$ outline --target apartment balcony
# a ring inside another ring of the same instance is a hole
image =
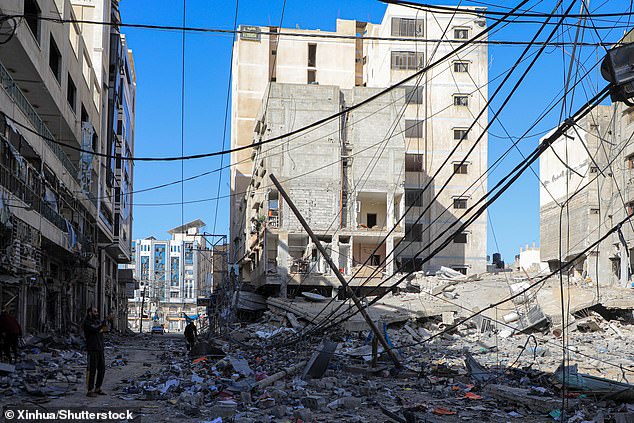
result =
[[[66,234],[65,240],[68,240],[70,229],[69,226],[71,224],[43,199],[43,189],[41,184],[33,182],[29,183],[25,180],[17,176],[15,171],[6,166],[4,163],[0,162],[0,186],[8,191],[19,200],[28,206],[27,210],[31,210],[38,213],[60,231]],[[93,243],[91,239],[86,235],[71,226],[75,235],[75,239],[81,246],[81,251],[92,251]],[[39,175],[38,171],[30,165],[25,164],[27,175]],[[72,250],[77,244],[69,246],[67,241],[65,248]],[[2,142],[9,143],[4,136],[0,136]]]
[[[54,142],[55,138],[49,130],[13,79],[5,67],[0,62],[0,85],[13,101],[14,103],[32,125],[37,133],[41,136],[52,151],[75,181],[79,184],[79,173],[78,169],[72,162],[68,156],[59,145]]]

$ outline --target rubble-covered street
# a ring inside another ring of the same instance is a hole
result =
[[[105,395],[92,398],[85,396],[85,355],[81,336],[28,336],[18,365],[0,364],[1,405],[31,404],[40,407],[124,407],[132,410],[146,421],[335,422],[413,422],[502,421],[631,422],[634,415],[634,400],[632,347],[634,332],[632,309],[595,304],[572,310],[565,331],[561,326],[561,316],[551,315],[544,306],[546,320],[520,333],[525,304],[511,304],[518,316],[502,306],[496,312],[458,325],[472,311],[461,305],[475,289],[486,293],[489,302],[508,296],[508,287],[499,279],[518,275],[486,275],[476,280],[449,275],[442,277],[419,276],[410,281],[407,293],[386,296],[383,306],[388,310],[376,320],[404,367],[397,369],[378,344],[374,358],[371,331],[355,324],[350,331],[343,325],[326,336],[295,336],[310,327],[306,319],[279,311],[280,301],[299,308],[326,304],[302,299],[284,300],[268,298],[274,306],[256,316],[253,321],[231,324],[225,337],[202,334],[191,355],[186,353],[184,337],[178,334],[107,334]],[[606,304],[618,304],[618,292],[605,292]],[[562,373],[562,336],[566,336],[566,374]],[[593,292],[593,287],[581,282],[570,286],[580,292]],[[391,323],[382,325],[383,317],[393,316],[397,305],[401,314]],[[550,281],[538,292],[546,294],[558,281]],[[539,296],[525,299],[541,310]],[[438,304],[450,305],[456,309],[449,312]]]

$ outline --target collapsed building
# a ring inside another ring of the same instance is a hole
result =
[[[485,29],[485,22],[477,13],[449,15],[420,14],[409,8],[389,5],[381,24],[337,19],[337,35],[372,35],[395,40],[378,42],[344,38],[323,41],[318,30],[294,30],[271,27],[249,27],[234,44],[232,148],[276,138],[271,142],[232,154],[231,261],[239,263],[242,282],[284,294],[300,285],[329,295],[338,282],[268,178],[272,174],[277,176],[344,276],[356,275],[351,285],[377,286],[384,277],[400,271],[421,270],[431,272],[443,265],[469,275],[486,269],[486,214],[481,215],[468,230],[455,236],[449,246],[424,265],[422,260],[433,248],[432,241],[445,234],[448,226],[463,218],[464,211],[486,192],[487,143],[486,120],[487,45],[475,44],[400,88],[375,98],[385,88],[420,70],[433,60],[451,52],[455,45]],[[284,134],[339,112],[342,116],[285,139]],[[444,188],[441,183],[453,176],[452,184]],[[436,43],[424,39],[440,39],[456,42]],[[467,157],[467,151],[477,143],[474,152]],[[285,38],[285,32],[297,33]]]
[[[599,105],[579,123],[578,127],[555,142],[550,150],[545,151],[540,161],[540,214],[541,260],[548,263],[554,270],[564,263],[570,264],[569,272],[576,276],[586,278],[601,285],[612,285],[627,286],[632,274],[634,239],[634,228],[631,223],[626,224],[581,258],[574,260],[587,247],[601,238],[616,223],[634,211],[634,198],[631,188],[631,175],[634,168],[634,149],[629,141],[634,134],[634,109],[619,102],[609,106]]]
[[[0,50],[0,185],[2,197],[0,208],[0,306],[15,314],[26,331],[66,331],[75,329],[84,317],[88,306],[96,306],[103,315],[110,313],[115,315],[115,327],[125,329],[127,309],[126,289],[118,279],[118,264],[129,261],[132,218],[131,197],[133,171],[129,162],[113,156],[132,156],[134,139],[135,72],[131,53],[117,27],[71,23],[67,26],[40,18],[44,16],[68,20],[89,19],[100,21],[119,20],[118,1],[83,2],[42,0],[9,0],[0,6],[1,14],[25,14],[24,24],[17,25]]]

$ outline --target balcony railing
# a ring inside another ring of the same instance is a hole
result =
[[[42,186],[36,183],[27,184],[24,180],[17,176],[16,173],[0,162],[0,185],[6,189],[36,212],[40,213],[43,217],[63,232],[68,232],[67,221],[45,201],[42,198]],[[92,250],[92,242],[87,236],[75,229],[77,239],[82,245],[84,251]],[[26,175],[33,175],[36,173],[35,169],[27,165]],[[0,136],[2,142],[9,142],[2,136]]]
[[[15,83],[9,73],[4,66],[0,63],[0,84],[18,107],[24,114],[37,131],[43,138],[54,153],[76,182],[79,183],[79,176],[77,168],[60,146],[54,142],[55,138],[41,119],[23,93]]]

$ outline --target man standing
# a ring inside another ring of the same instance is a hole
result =
[[[88,311],[86,319],[83,324],[83,328],[86,342],[86,346],[88,358],[87,377],[87,396],[92,397],[99,395],[105,395],[101,388],[104,379],[105,371],[104,343],[103,336],[103,332],[107,332],[108,328],[106,320],[100,321],[98,312],[95,307],[90,307]]]
[[[195,343],[197,335],[197,329],[195,325],[193,320],[190,320],[185,329],[184,334],[187,344],[187,350],[190,351],[193,347]]]
[[[11,352],[13,352],[13,360],[15,363],[18,359],[18,341],[22,334],[22,330],[20,325],[16,318],[8,313],[5,309],[0,314],[0,336],[3,340],[3,352],[8,358],[10,363],[12,361]]]

